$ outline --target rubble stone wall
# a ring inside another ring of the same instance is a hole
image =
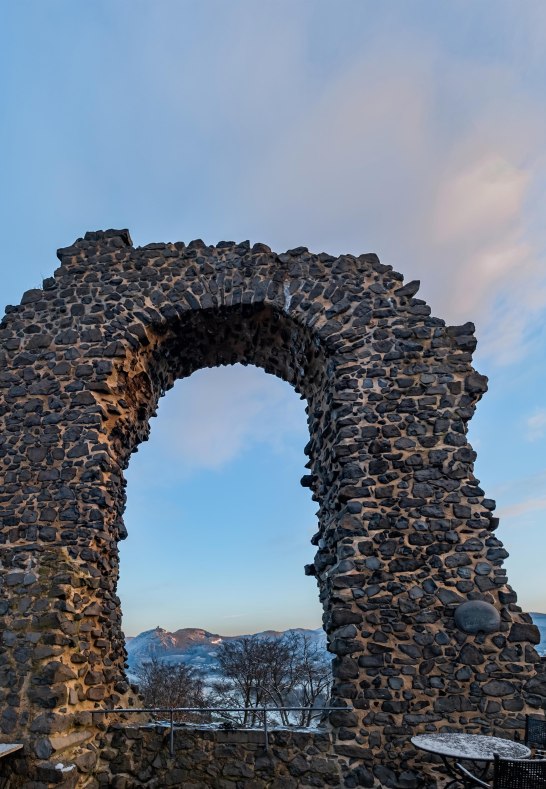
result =
[[[182,242],[133,247],[127,231],[92,232],[58,253],[61,265],[41,288],[26,291],[19,306],[8,307],[0,328],[0,627],[0,732],[4,741],[24,740],[28,781],[65,753],[77,764],[82,788],[95,779],[83,769],[100,733],[90,712],[96,707],[134,704],[124,670],[126,657],[117,588],[119,540],[125,538],[123,473],[140,442],[146,440],[159,397],[178,380],[203,367],[237,363],[257,365],[291,383],[307,402],[309,474],[303,478],[318,504],[317,554],[306,570],[317,579],[335,677],[330,718],[334,755],[347,780],[364,764],[402,772],[413,769],[415,752],[408,748],[408,733],[452,728],[511,736],[523,727],[525,713],[545,705],[546,678],[534,648],[539,632],[518,606],[502,566],[507,553],[495,535],[494,502],[486,497],[473,473],[474,452],[465,439],[467,426],[487,383],[470,365],[475,342],[473,325],[445,326],[415,294],[419,288],[373,256],[312,254],[303,246],[278,255],[263,244]]]
[[[175,728],[171,753],[169,727],[156,724],[132,724],[119,722],[104,727],[89,749],[81,752],[75,761],[66,761],[65,754],[59,753],[55,761],[38,763],[31,789],[43,789],[47,786],[54,786],[58,789],[73,789],[84,783],[90,789],[165,789],[170,786],[179,789],[289,789],[357,787],[376,789],[386,786],[395,786],[399,789],[440,789],[449,779],[439,758],[428,755],[418,770],[396,771],[385,765],[361,764],[350,769],[334,756],[332,734],[327,730],[305,729],[269,729],[266,749],[263,729],[244,729],[226,730],[190,724],[181,728]],[[16,755],[3,765],[0,780],[0,789],[9,789],[18,784],[18,776],[26,772],[25,756]]]
[[[161,727],[120,727],[110,727],[106,734],[96,774],[99,787],[111,787],[113,776],[125,777],[127,788],[135,786],[159,789],[184,786],[188,789],[234,789],[242,785],[254,789],[297,789],[305,787],[338,787],[342,784],[339,766],[331,759],[331,738],[328,732],[306,731],[270,731],[268,749],[264,748],[264,730],[226,731],[194,727],[175,731],[173,757],[169,755],[169,730]]]

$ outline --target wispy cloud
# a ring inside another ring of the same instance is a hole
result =
[[[261,223],[292,244],[303,238],[320,250],[358,252],[371,248],[405,274],[422,278],[424,294],[437,314],[451,322],[473,320],[478,324],[482,350],[500,362],[511,362],[529,352],[529,335],[546,305],[546,269],[542,255],[546,234],[531,221],[533,194],[546,176],[545,162],[540,155],[541,137],[546,130],[546,117],[538,105],[523,97],[511,69],[458,58],[436,48],[425,35],[410,36],[395,32],[381,38],[327,82],[319,94],[308,99],[307,110],[278,128],[260,164],[242,184],[255,195],[267,183],[252,211]]]
[[[177,396],[167,396],[160,403],[158,420],[152,426],[152,436],[155,447],[175,460],[179,471],[221,468],[247,450],[263,444],[279,453],[294,452],[294,435],[301,435],[301,452],[308,439],[304,404],[289,385],[257,368],[236,365],[215,370],[200,370],[189,379],[176,383]]]
[[[546,510],[546,496],[541,497],[530,498],[502,508],[498,513],[500,517],[507,520],[515,518],[528,513]]]
[[[546,508],[546,471],[543,470],[537,473],[533,473],[526,476],[513,478],[500,485],[491,493],[498,499],[499,507],[496,513],[501,518],[501,524],[508,520],[510,526],[513,519],[531,513],[538,512]]]
[[[531,441],[535,441],[543,437],[546,432],[546,409],[540,409],[527,419],[526,423],[527,429],[527,440]]]

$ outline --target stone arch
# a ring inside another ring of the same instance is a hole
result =
[[[466,426],[487,383],[471,366],[474,326],[447,327],[416,294],[418,287],[371,255],[313,255],[303,246],[278,256],[264,245],[193,242],[132,247],[127,230],[93,232],[58,253],[62,266],[37,289],[25,292],[20,306],[7,308],[0,330],[0,439],[3,649],[0,662],[0,685],[4,702],[0,728],[4,738],[23,737],[27,750],[20,774],[35,775],[60,751],[73,756],[83,775],[97,770],[92,743],[101,732],[93,708],[131,704],[131,692],[124,673],[125,654],[116,589],[118,540],[125,536],[123,471],[131,454],[147,436],[149,420],[163,391],[199,367],[238,362],[256,364],[290,382],[308,401],[310,473],[303,480],[319,504],[318,552],[308,572],[317,577],[335,676],[330,724],[334,743],[330,758],[340,765],[348,787],[376,772],[379,782],[392,786],[394,770],[408,773],[414,756],[407,747],[407,733],[451,726],[474,732],[511,732],[522,727],[525,712],[544,704],[546,682],[533,646],[538,637],[528,615],[521,613],[501,565],[506,553],[493,533],[498,522],[473,473],[475,454],[466,441]]]

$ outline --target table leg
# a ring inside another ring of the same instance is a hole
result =
[[[448,759],[448,758],[442,755],[441,758],[449,777],[453,779],[449,783],[445,785],[444,789],[454,789],[460,786],[463,782],[461,777]]]
[[[480,780],[485,781],[490,770],[491,762],[484,762],[469,760],[472,765],[472,771]]]
[[[480,762],[472,760],[460,760],[470,762],[472,770],[467,770],[468,774],[461,773],[457,768],[457,763],[454,768],[447,758],[442,756],[442,760],[450,777],[454,776],[454,780],[450,781],[443,789],[450,789],[453,787],[462,785],[465,789],[472,789],[476,787],[479,781],[483,783],[486,779],[491,765],[489,762]]]

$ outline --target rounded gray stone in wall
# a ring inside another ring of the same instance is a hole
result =
[[[497,632],[500,627],[500,613],[493,605],[484,601],[475,600],[463,603],[456,608],[454,615],[455,624],[459,630],[469,634],[474,634],[480,632],[488,633]]]

